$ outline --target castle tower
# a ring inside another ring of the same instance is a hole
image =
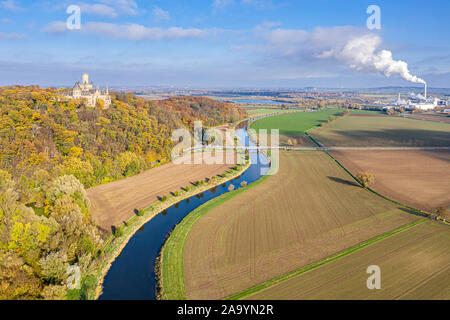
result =
[[[109,94],[109,85],[106,86],[106,92],[99,87],[95,88],[93,82],[89,83],[89,73],[82,73],[82,82],[81,84],[78,82],[75,84],[71,93],[66,94],[66,97],[73,99],[84,99],[87,101],[87,105],[92,106],[90,107],[95,107],[96,103],[98,99],[102,99],[104,102],[104,107],[109,108],[111,104],[111,98]]]
[[[86,85],[89,84],[89,74],[85,73],[83,73],[82,76],[82,83]]]

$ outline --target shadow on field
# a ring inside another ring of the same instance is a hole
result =
[[[428,215],[424,214],[412,209],[401,207],[397,208],[404,212],[410,214],[415,215],[421,217],[428,217]]]
[[[439,131],[415,129],[394,129],[372,130],[339,130],[335,129],[331,131],[335,134],[342,136],[342,141],[337,140],[337,145],[341,145],[342,143],[349,146],[362,146],[367,145],[381,147],[395,146],[412,147],[429,147],[450,146],[450,131]]]
[[[327,178],[335,182],[336,182],[347,185],[352,186],[361,187],[358,184],[352,181],[339,178],[335,177],[328,176]]]

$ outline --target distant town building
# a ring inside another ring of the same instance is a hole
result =
[[[401,98],[401,94],[399,92],[397,100],[395,103],[397,106],[401,106],[403,107],[407,105],[408,103],[408,101]]]
[[[406,108],[416,109],[427,110],[432,110],[438,105],[439,99],[435,98],[428,98],[426,97],[426,93],[425,91],[425,96],[414,98],[406,100],[407,99],[402,99],[400,93],[398,96],[397,100],[395,101],[395,105],[399,107]]]
[[[410,107],[412,107],[423,110],[431,110],[435,109],[438,105],[438,103],[439,99],[435,98],[428,98],[421,101],[417,103],[411,103]]]
[[[66,97],[70,99],[86,99],[87,105],[91,107],[95,107],[99,99],[103,100],[105,108],[109,108],[111,104],[111,98],[110,98],[108,86],[106,86],[106,90],[101,90],[98,88],[94,88],[93,82],[89,83],[89,74],[85,73],[86,74],[82,74],[82,83],[76,82],[72,90],[65,94]]]

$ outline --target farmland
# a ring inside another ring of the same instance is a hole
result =
[[[446,114],[430,113],[418,113],[416,114],[408,115],[408,117],[418,119],[426,120],[430,121],[434,121],[450,123],[450,116]]]
[[[357,151],[351,150],[342,150],[330,152],[343,166],[355,175],[360,172],[371,172],[375,177],[375,183],[371,188],[383,195],[395,200],[423,210],[430,211],[442,206],[446,207],[450,205],[450,196],[449,192],[450,186],[450,151],[448,150],[372,150],[361,150]]]
[[[228,201],[224,202],[217,198],[218,203],[209,203],[191,213],[174,231],[169,239],[169,245],[163,248],[163,282],[167,299],[213,299],[225,297],[319,260],[371,238],[389,231],[418,219],[401,208],[361,188],[322,151],[280,152],[280,172],[253,186],[249,185],[245,191],[240,190],[224,195]]]
[[[411,147],[450,146],[450,126],[445,123],[427,121],[396,117],[374,116],[352,116],[350,117],[344,117],[330,123],[323,127],[311,130],[311,135],[326,146],[365,147],[365,146],[376,147],[398,146]]]
[[[429,221],[407,229],[354,252],[341,258],[317,267],[249,296],[248,299],[380,299],[450,299],[450,283],[449,279],[450,263],[450,229],[446,226]],[[369,290],[366,286],[366,281],[368,277],[366,270],[369,265],[376,265],[380,267],[381,273],[381,290]]]
[[[271,114],[292,112],[295,110],[286,110],[270,108],[259,108],[253,109],[255,108],[248,108],[250,109],[245,109],[249,115],[253,116],[256,115],[266,115]]]
[[[159,197],[166,196],[170,196],[172,192],[181,191],[181,187],[191,186],[191,182],[202,180],[223,173],[234,165],[226,164],[175,164],[171,163],[146,171],[138,175],[89,189],[87,191],[88,196],[91,201],[91,209],[93,220],[97,223],[99,227],[106,231],[111,232],[113,226],[118,226],[129,219],[136,214],[135,211],[149,206],[158,201]]]
[[[269,130],[274,129],[280,129],[279,134],[287,136],[299,136],[304,135],[306,131],[327,121],[330,116],[337,115],[343,111],[340,109],[328,109],[323,111],[311,112],[304,112],[289,114],[278,115],[258,120],[251,124],[251,128],[256,130],[265,129]]]

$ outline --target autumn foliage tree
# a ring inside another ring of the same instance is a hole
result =
[[[436,214],[442,218],[448,221],[450,221],[450,216],[449,211],[446,207],[442,206],[436,210]]]
[[[375,180],[374,176],[370,173],[365,172],[361,172],[356,175],[356,177],[361,184],[364,188],[369,188],[371,184],[373,184]]]
[[[205,127],[236,121],[244,116],[244,112],[233,105],[201,97],[172,98],[161,101],[147,101],[130,94],[113,94],[111,108],[104,109],[100,100],[96,108],[86,107],[84,100],[68,100],[63,98],[55,88],[42,89],[37,86],[12,86],[0,88],[0,226],[0,299],[64,299],[69,293],[66,286],[68,266],[79,266],[83,277],[89,277],[89,266],[99,254],[105,235],[94,225],[89,212],[90,204],[84,189],[135,174],[170,160],[170,151],[172,147],[171,134],[174,129],[185,127],[192,131],[195,120],[202,120]]]

